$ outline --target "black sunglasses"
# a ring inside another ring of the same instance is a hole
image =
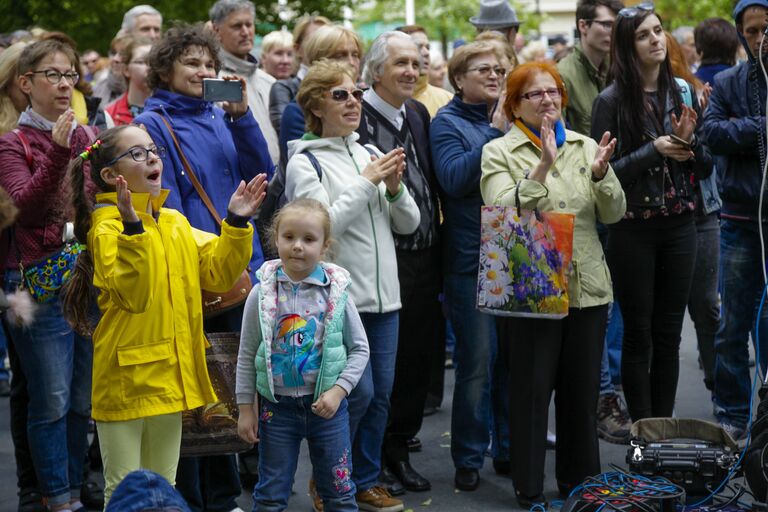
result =
[[[339,102],[347,102],[351,94],[358,102],[361,102],[363,97],[363,90],[359,89],[355,89],[351,91],[344,89],[333,89],[330,91],[330,95],[333,100]]]
[[[650,12],[654,11],[655,7],[652,2],[644,2],[637,5],[631,7],[627,7],[622,9],[618,12],[617,17],[621,17],[625,18],[630,19],[635,17],[642,12]]]

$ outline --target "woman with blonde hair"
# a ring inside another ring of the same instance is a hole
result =
[[[23,49],[29,43],[19,42],[10,46],[0,54],[0,135],[4,134],[16,127],[20,113],[24,111],[28,105],[28,100],[26,96],[19,87],[16,79],[19,59]]]
[[[286,30],[272,31],[264,37],[262,41],[261,52],[261,63],[264,71],[278,80],[286,79],[290,78],[294,68],[294,57],[295,53],[292,34]]]

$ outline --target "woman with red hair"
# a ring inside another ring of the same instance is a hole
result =
[[[507,134],[488,143],[483,149],[481,191],[486,204],[514,206],[518,195],[522,208],[574,214],[573,263],[568,275],[569,315],[562,319],[498,317],[499,338],[507,344],[509,357],[510,445],[512,474],[518,504],[526,510],[536,503],[546,509],[543,487],[548,412],[551,395],[555,392],[556,419],[558,427],[556,445],[556,476],[560,493],[565,496],[586,477],[600,472],[596,414],[599,391],[600,368],[609,302],[613,299],[611,281],[596,229],[596,221],[608,224],[619,221],[625,212],[625,198],[620,184],[608,162],[617,144],[608,131],[604,133],[599,144],[590,138],[564,128],[562,113],[568,99],[564,84],[555,66],[547,62],[531,62],[518,67],[508,75],[504,111],[512,126]]]

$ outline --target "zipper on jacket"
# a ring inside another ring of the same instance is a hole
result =
[[[380,265],[379,260],[379,252],[377,239],[374,220],[370,205],[368,202],[367,207],[373,233],[373,237],[375,252],[375,266],[377,296],[379,304],[379,313],[383,313],[383,303],[381,295],[380,282],[380,273],[379,269]],[[359,176],[361,173],[359,167],[349,147],[346,137],[344,140],[345,146]],[[380,209],[381,207],[381,197],[377,187],[377,194],[379,201]]]
[[[299,375],[296,363],[296,344],[295,342],[296,334],[292,332],[290,341],[290,345],[292,354],[291,361],[291,370],[294,375],[295,381],[298,385]],[[294,313],[298,310],[297,306],[298,290],[299,284],[289,283],[293,294],[293,301],[292,310]],[[294,398],[299,398],[298,387],[294,387],[293,392]]]

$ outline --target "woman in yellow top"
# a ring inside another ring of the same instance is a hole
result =
[[[514,206],[517,191],[523,208],[574,214],[573,263],[568,276],[570,307],[568,316],[559,320],[499,317],[499,341],[508,346],[510,371],[509,389],[512,474],[518,503],[526,510],[536,503],[546,506],[542,492],[548,412],[551,394],[555,390],[556,418],[558,427],[556,446],[556,476],[560,492],[565,495],[586,477],[600,472],[596,418],[601,358],[609,303],[612,299],[611,281],[596,229],[596,222],[613,223],[622,218],[626,205],[622,187],[608,163],[617,142],[606,131],[599,144],[587,137],[565,129],[561,118],[567,99],[564,84],[554,65],[547,63],[527,63],[514,69],[508,76],[504,113],[513,124],[507,134],[486,144],[482,156],[481,193],[486,204]]]
[[[175,210],[161,207],[169,191],[161,190],[163,147],[155,146],[146,131],[136,126],[122,126],[104,131],[96,142],[71,163],[70,171],[76,215],[75,230],[78,240],[87,240],[87,250],[81,254],[64,298],[65,315],[76,330],[90,332],[88,310],[91,281],[100,292],[98,302],[102,315],[93,333],[94,352],[92,402],[92,415],[97,423],[105,477],[105,503],[117,485],[130,471],[142,468],[156,471],[174,484],[180,449],[182,411],[216,401],[206,365],[200,288],[222,292],[231,289],[251,258],[253,228],[246,222],[255,213],[264,196],[265,175],[256,176],[248,185],[242,182],[231,197],[220,237],[191,228],[186,218]],[[85,161],[90,161],[90,179],[105,193],[97,194],[93,209],[86,188]]]

